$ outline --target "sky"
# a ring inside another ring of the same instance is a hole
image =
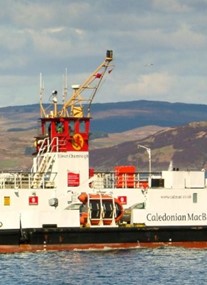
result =
[[[67,0],[0,0],[0,107],[8,106],[34,104],[39,102],[39,84],[40,72],[43,76],[45,93],[43,99],[47,102],[53,89],[58,91],[59,101],[62,101],[63,75],[66,69],[68,74],[68,86],[75,84],[81,84],[103,61],[107,50],[113,50],[114,57],[113,64],[113,71],[107,76],[96,95],[94,102],[99,103],[144,100],[190,103],[197,104],[207,104],[207,0]],[[72,91],[69,87],[68,98]]]

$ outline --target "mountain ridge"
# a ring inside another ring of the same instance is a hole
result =
[[[171,160],[173,160],[177,168],[182,169],[185,167],[192,169],[201,168],[206,168],[206,149],[207,141],[206,139],[207,105],[197,104],[173,103],[142,100],[138,101],[111,103],[100,103],[94,104],[92,112],[93,116],[91,131],[91,139],[90,144],[91,148],[90,161],[91,167],[99,169],[103,168],[112,169],[113,165],[126,164],[134,164],[140,169],[148,170],[148,159],[146,151],[137,149],[137,145],[140,144],[150,148],[152,152],[152,165],[154,170],[157,169],[167,168]],[[34,136],[38,135],[39,122],[38,124],[39,110],[39,103],[34,105],[16,106],[6,107],[0,108],[0,126],[1,134],[0,159],[0,170],[6,169],[13,170],[18,169],[31,169]]]
[[[149,167],[149,158],[147,152],[143,148],[138,149],[138,145],[143,145],[151,150],[151,154],[152,170],[156,171],[167,170],[171,161],[176,169],[183,170],[190,170],[207,169],[207,154],[206,150],[207,144],[207,122],[193,122],[185,126],[181,126],[172,128],[165,128],[146,137],[139,140],[128,141],[109,147],[91,150],[91,166],[99,170],[103,169],[112,170],[115,165],[135,165],[139,171],[148,171]]]
[[[109,133],[122,132],[140,127],[151,125],[155,125],[164,127],[171,126],[180,126],[195,121],[207,121],[207,105],[202,104],[173,103],[162,101],[156,101],[138,100],[136,101],[131,101],[112,103],[94,103],[91,108],[92,117],[91,124],[91,132],[98,132],[100,131]],[[0,108],[0,116],[9,119],[15,119],[19,121],[25,117],[27,114],[27,120],[33,121],[34,125],[38,119],[39,115],[39,104],[34,104],[32,105],[11,106]],[[50,105],[49,104],[45,104],[46,108]]]

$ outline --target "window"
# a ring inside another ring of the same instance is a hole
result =
[[[74,134],[75,127],[74,126],[74,121],[69,121],[69,126],[70,136],[73,136]]]
[[[197,193],[193,193],[193,203],[197,203]]]
[[[80,133],[85,133],[85,121],[80,121],[79,129]]]

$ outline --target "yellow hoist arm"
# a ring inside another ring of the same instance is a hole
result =
[[[72,95],[69,99],[69,100],[64,103],[62,109],[59,113],[59,117],[81,117],[85,116],[84,111],[84,107],[87,107],[87,116],[90,117],[90,107],[93,100],[102,80],[104,76],[104,75],[109,67],[111,62],[113,59],[113,51],[111,50],[107,50],[105,59],[101,65],[96,68],[96,70],[80,85],[75,85],[71,87],[73,87],[73,91]],[[89,95],[84,97],[82,95],[83,92],[89,92]],[[107,71],[110,73],[111,70]]]

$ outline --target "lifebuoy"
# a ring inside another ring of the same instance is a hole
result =
[[[75,150],[80,150],[82,149],[84,144],[84,140],[81,134],[77,133],[78,134],[73,135],[72,141],[72,145]]]

